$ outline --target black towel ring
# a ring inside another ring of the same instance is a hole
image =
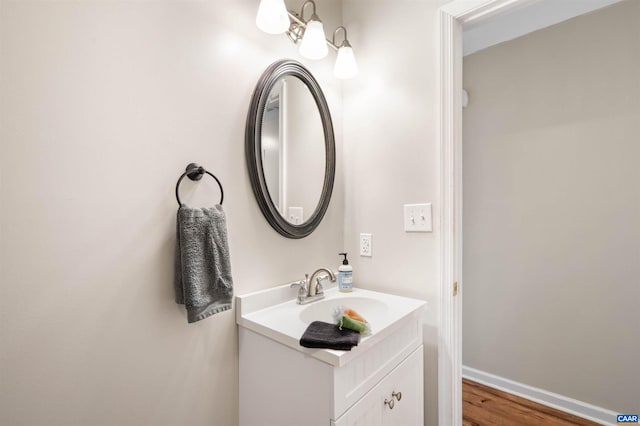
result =
[[[200,181],[205,173],[214,178],[218,184],[221,192],[221,196],[219,204],[222,205],[224,196],[223,188],[218,178],[214,175],[196,163],[190,163],[186,168],[186,170],[180,177],[177,182],[175,192],[178,203],[180,207],[183,205],[179,197],[179,185],[186,175],[189,179],[193,181]]]

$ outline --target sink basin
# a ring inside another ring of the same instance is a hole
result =
[[[300,313],[299,317],[305,324],[309,324],[314,321],[334,322],[333,315],[335,309],[341,306],[350,308],[356,311],[368,321],[375,321],[386,316],[389,309],[388,305],[382,301],[377,299],[366,297],[356,297],[342,298],[339,297],[331,299],[327,299],[307,305]]]
[[[395,333],[402,332],[410,324],[416,324],[419,320],[419,311],[426,305],[425,301],[358,288],[349,293],[338,292],[337,287],[325,288],[325,298],[307,305],[296,304],[296,289],[292,289],[289,284],[236,297],[236,319],[239,326],[335,366],[342,366],[376,343]],[[371,334],[361,336],[359,345],[350,351],[338,351],[327,349],[311,349],[300,346],[299,341],[309,324],[314,321],[333,322],[333,310],[339,306],[354,309],[367,320],[371,328]],[[412,323],[411,318],[418,319]]]

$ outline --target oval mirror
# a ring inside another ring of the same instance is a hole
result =
[[[268,67],[259,80],[253,95],[246,126],[245,147],[248,170],[253,190],[261,210],[267,220],[276,231],[289,238],[301,238],[310,234],[320,223],[328,207],[333,187],[335,174],[335,145],[332,121],[326,100],[318,83],[309,71],[300,63],[291,60],[277,61]]]

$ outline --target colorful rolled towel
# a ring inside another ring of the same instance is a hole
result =
[[[334,308],[333,316],[336,323],[340,329],[344,328],[356,331],[362,334],[371,334],[371,328],[367,321],[359,314],[355,310],[341,306]]]

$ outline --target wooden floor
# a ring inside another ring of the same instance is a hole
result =
[[[463,378],[462,392],[463,396],[463,425],[468,426],[501,425],[533,426],[546,425],[579,425],[589,426],[598,424],[575,416],[531,401]]]

